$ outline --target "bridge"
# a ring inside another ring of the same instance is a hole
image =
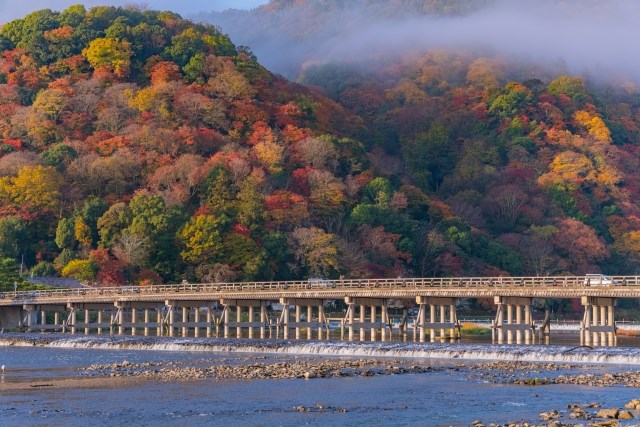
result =
[[[415,339],[421,341],[459,337],[460,327],[456,310],[457,301],[466,298],[492,298],[496,307],[495,319],[492,323],[493,339],[498,342],[532,342],[536,335],[531,301],[535,298],[580,298],[585,310],[580,327],[581,342],[587,345],[614,345],[616,329],[614,310],[617,298],[640,298],[640,276],[595,277],[589,276],[523,277],[484,277],[309,280],[301,281],[183,284],[0,292],[0,327],[6,330],[17,329],[33,332],[94,333],[170,336],[278,337],[300,339],[304,333],[309,340],[315,334],[318,339],[328,338],[330,321],[339,321],[342,338],[347,330],[349,340],[357,339],[386,340],[392,337],[394,327],[388,312],[390,300],[410,300],[418,306],[418,312],[412,322],[405,311],[397,326],[404,335],[411,328]],[[340,301],[347,307],[342,317],[330,319],[324,311],[330,301]],[[538,328],[538,332],[550,332],[548,315]]]

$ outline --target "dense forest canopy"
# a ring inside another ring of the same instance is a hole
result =
[[[555,70],[512,63],[502,56],[432,48],[398,60],[382,60],[369,65],[334,63],[306,67],[297,85],[267,71],[248,47],[237,46],[215,26],[192,23],[173,13],[127,8],[73,6],[61,12],[42,10],[4,25],[0,31],[0,257],[8,264],[24,261],[32,275],[61,275],[104,286],[169,282],[291,279],[310,277],[362,277],[586,274],[596,272],[634,274],[640,266],[639,96],[631,85],[607,88],[593,86],[587,78],[559,73]],[[292,2],[271,2],[271,8]]]

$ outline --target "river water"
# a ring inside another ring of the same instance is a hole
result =
[[[550,375],[636,371],[640,365],[640,348],[630,347],[602,348],[580,348],[574,345],[528,346],[493,345],[485,343],[366,343],[199,339],[195,338],[51,337],[33,339],[34,335],[15,335],[0,338],[0,364],[6,365],[6,372],[0,375],[0,386],[26,382],[36,386],[28,389],[0,389],[0,425],[128,425],[264,426],[337,425],[467,426],[475,420],[500,423],[522,420],[539,421],[538,413],[555,409],[566,411],[567,404],[598,402],[604,407],[620,407],[629,400],[640,397],[640,390],[616,386],[605,388],[569,385],[522,386],[489,382],[484,377],[474,375],[474,364],[483,360],[545,361],[563,364],[560,370],[534,375]],[[337,378],[262,380],[196,380],[185,382],[141,382],[103,388],[59,389],[46,387],[48,379],[77,378],[83,374],[82,368],[92,364],[160,362],[192,366],[215,364],[305,360],[323,358],[360,358],[364,357],[427,363],[439,368],[423,374],[364,376]]]

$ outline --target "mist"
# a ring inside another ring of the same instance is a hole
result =
[[[220,26],[236,44],[248,45],[258,57],[259,61],[272,71],[294,78],[304,64],[342,61],[355,62],[368,60],[375,56],[397,54],[409,51],[441,48],[488,52],[537,64],[563,64],[569,74],[588,74],[590,78],[607,80],[629,79],[640,82],[640,50],[635,44],[640,37],[640,26],[636,23],[640,12],[640,2],[633,0],[617,0],[607,1],[497,0],[488,6],[461,16],[408,15],[382,19],[370,0],[368,7],[354,7],[367,1],[353,2],[311,19],[300,15],[301,7],[290,7],[275,13],[258,9],[251,12],[230,12],[208,15],[208,20]]]
[[[111,5],[112,6],[136,6],[149,9],[162,10],[168,10],[179,13],[184,17],[197,18],[200,12],[222,11],[229,9],[251,9],[268,2],[265,0],[190,0],[184,1],[164,0],[49,0],[0,0],[0,22],[6,22],[23,17],[34,10],[49,9],[61,11],[74,4],[82,4],[87,7]]]

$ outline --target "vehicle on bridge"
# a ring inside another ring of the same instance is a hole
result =
[[[584,284],[588,286],[591,285],[604,285],[602,286],[618,285],[619,281],[614,279],[610,276],[605,275],[601,274],[585,274]]]
[[[308,284],[312,285],[315,287],[335,287],[329,279],[323,278],[319,278],[315,277],[313,278],[308,278]]]

